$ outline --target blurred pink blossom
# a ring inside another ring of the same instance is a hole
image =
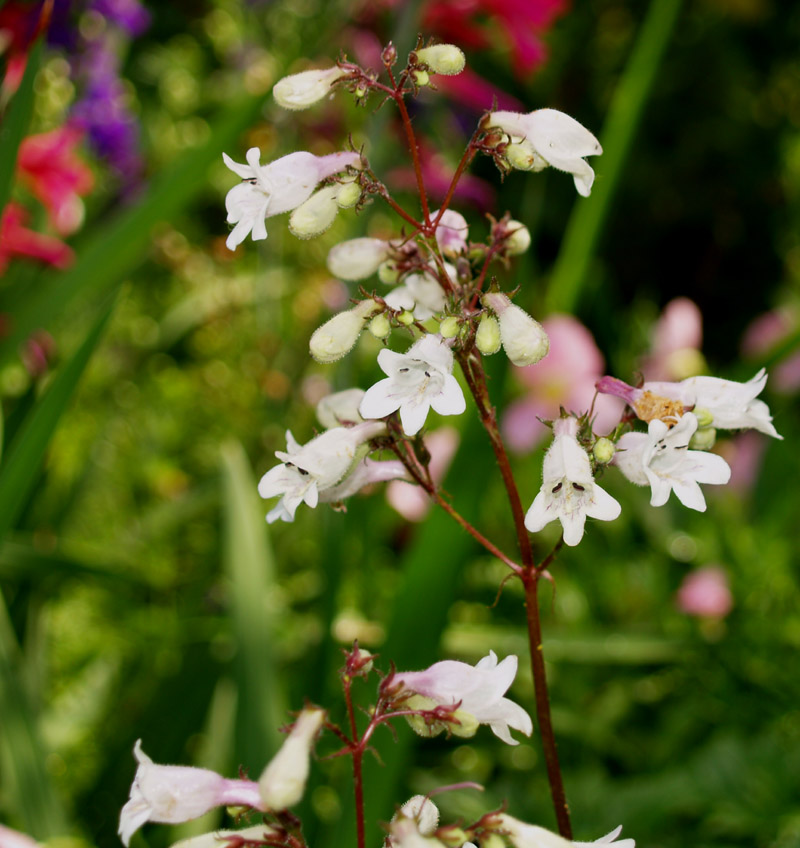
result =
[[[679,610],[689,615],[710,618],[724,618],[733,608],[733,600],[725,570],[721,566],[709,565],[700,568],[688,574],[684,579],[676,595],[676,603]]]
[[[37,848],[38,844],[34,839],[26,834],[13,830],[0,824],[0,848]]]
[[[431,507],[431,499],[420,486],[400,480],[396,480],[388,484],[386,494],[389,504],[408,521],[418,522],[423,520]],[[431,456],[430,469],[434,482],[439,483],[444,478],[458,447],[460,439],[458,431],[451,427],[443,427],[425,436],[425,445]]]
[[[72,249],[55,237],[36,232],[25,227],[30,215],[23,207],[14,202],[9,202],[3,211],[0,220],[0,275],[4,272],[10,260],[14,257],[25,257],[35,259],[63,270],[73,263],[74,256]]]
[[[561,405],[569,411],[581,413],[589,409],[595,395],[595,383],[603,373],[604,359],[589,330],[576,319],[567,315],[554,315],[544,321],[543,325],[550,339],[550,352],[544,359],[535,365],[513,369],[515,376],[528,390],[527,396],[510,405],[502,421],[503,434],[512,450],[519,452],[531,450],[548,433],[548,429],[539,422],[538,418],[552,419],[558,417]],[[595,431],[603,435],[611,430],[620,418],[624,405],[618,398],[603,395],[597,397],[594,408],[596,414]]]
[[[763,314],[754,319],[745,331],[741,346],[743,354],[749,358],[758,359],[767,354],[788,336],[798,329],[798,317],[795,311],[788,308],[779,308]],[[800,351],[791,352],[775,365],[770,368],[771,387],[776,391],[787,394],[795,393],[800,387]]]
[[[753,431],[749,431],[738,434],[733,438],[719,444],[718,451],[728,463],[731,469],[731,475],[728,486],[739,492],[746,492],[752,489],[756,482],[760,472],[767,443],[760,433]]]
[[[642,363],[642,371],[646,379],[651,381],[672,380],[680,380],[703,371],[700,350],[702,343],[702,314],[696,304],[688,298],[680,297],[671,301],[666,305],[653,330],[653,342],[650,353]]]

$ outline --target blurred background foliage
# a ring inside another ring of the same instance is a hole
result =
[[[282,113],[267,94],[279,76],[392,38],[407,51],[426,22],[454,40],[477,23],[486,43],[466,49],[469,68],[528,109],[552,105],[599,132],[605,147],[593,198],[582,202],[562,173],[512,174],[502,184],[488,161],[476,162],[470,194],[459,204],[478,239],[488,231],[484,214],[512,211],[533,233],[533,248],[502,278],[537,317],[569,309],[592,331],[614,375],[634,380],[662,308],[678,295],[692,299],[702,310],[708,373],[741,380],[795,352],[800,262],[800,7],[769,0],[594,0],[573,5],[538,0],[540,55],[527,66],[513,50],[493,4],[468,18],[469,4],[213,0],[149,5],[147,21],[123,38],[92,2],[56,4],[55,23],[71,36],[48,41],[5,110],[3,145],[13,131],[14,109],[31,112],[24,135],[61,127],[89,88],[80,50],[107,36],[119,66],[119,104],[131,147],[122,163],[117,142],[84,148],[95,177],[83,227],[69,239],[75,261],[66,271],[14,259],[1,279],[3,436],[0,585],[7,610],[0,615],[0,820],[44,840],[110,846],[135,768],[130,752],[137,737],[154,760],[206,766],[234,775],[241,764],[255,776],[278,743],[277,728],[307,697],[341,714],[335,670],[352,639],[402,668],[419,668],[446,655],[474,662],[489,649],[526,657],[521,592],[510,583],[494,603],[504,571],[441,513],[411,525],[391,510],[381,491],[349,501],[347,514],[300,509],[295,524],[266,527],[254,487],[290,427],[302,443],[314,433],[313,404],[329,390],[372,383],[378,342],[369,337],[336,368],[309,361],[307,337],[352,294],[325,270],[326,251],[342,238],[393,232],[386,208],[375,202],[357,217],[343,212],[329,233],[311,242],[297,242],[275,218],[267,242],[225,249],[224,196],[234,181],[220,159],[259,145],[264,162],[300,148],[322,153],[341,148],[349,132],[377,168],[396,172],[403,159],[388,110],[356,109],[343,94],[305,114]],[[709,493],[705,516],[670,505],[653,511],[646,496],[610,471],[602,483],[624,506],[620,521],[590,529],[580,546],[562,553],[552,569],[558,591],[545,591],[545,639],[555,724],[577,836],[591,840],[621,823],[642,848],[800,846],[800,727],[797,439],[796,388],[766,394],[784,443],[756,437],[754,464],[738,485]],[[417,746],[405,729],[380,740],[385,765],[369,764],[369,819],[386,821],[404,798],[446,782],[479,780],[488,790],[440,796],[445,814],[470,817],[506,799],[514,816],[554,826],[538,740],[503,748],[484,730],[470,741],[437,739]],[[445,484],[459,509],[506,549],[515,547],[502,486],[474,414],[460,418],[461,446]],[[354,843],[346,763],[320,762],[304,804],[309,842],[321,848]],[[453,166],[478,113],[446,90],[421,96],[413,115],[427,147]],[[713,563],[725,568],[734,604],[728,616],[694,617],[677,608],[676,592],[689,571]],[[781,310],[784,338],[743,357],[745,328],[767,310]],[[221,823],[210,816],[178,828],[146,827],[133,844],[158,846]],[[493,399],[502,407],[523,391],[500,360],[491,362]],[[514,459],[524,499],[539,490],[540,449]],[[513,696],[531,705],[531,676],[523,659]],[[542,555],[557,541],[552,525],[535,544]],[[25,187],[14,183],[12,198],[28,204]]]

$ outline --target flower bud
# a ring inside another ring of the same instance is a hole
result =
[[[428,86],[430,83],[430,78],[428,73],[423,70],[417,69],[412,72],[412,76],[417,86],[422,87]]]
[[[412,730],[420,736],[428,738],[434,737],[444,731],[445,727],[444,723],[437,721],[428,721],[424,716],[418,715],[406,715],[405,717]],[[420,695],[413,695],[405,700],[404,705],[404,709],[415,710],[433,710],[440,704],[431,698]]]
[[[372,314],[380,308],[376,302],[368,299],[352,309],[336,314],[321,326],[312,334],[309,344],[310,353],[318,362],[327,363],[336,361],[344,356],[352,349],[362,332],[365,320]]]
[[[453,338],[459,333],[459,323],[457,318],[453,316],[449,316],[440,323],[439,332],[442,337],[446,339]]]
[[[694,450],[707,451],[711,449],[715,444],[717,432],[715,428],[707,427],[695,431],[690,440],[689,447]]]
[[[393,822],[399,815],[416,821],[419,833],[424,836],[430,836],[436,830],[439,819],[439,811],[435,804],[428,798],[422,795],[413,796],[401,806],[398,813],[393,818]]]
[[[481,835],[481,848],[506,848],[507,844],[503,838],[498,833],[492,833],[488,834]]]
[[[542,325],[520,308],[511,304],[507,296],[500,293],[488,293],[482,297],[483,304],[494,311],[498,315],[502,345],[510,361],[517,366],[525,366],[537,363],[546,356],[549,350],[549,339]]]
[[[381,59],[384,65],[388,67],[394,65],[397,59],[397,50],[391,41],[383,50],[381,54]]]
[[[361,187],[355,180],[342,183],[336,196],[336,202],[339,207],[346,209],[356,206],[361,197]]]
[[[310,753],[316,738],[324,722],[326,714],[324,710],[313,707],[304,709],[300,714],[292,730],[279,751],[266,767],[259,780],[259,791],[262,799],[269,810],[280,811],[296,805],[302,798],[309,772]]]
[[[488,355],[494,354],[499,351],[501,344],[501,331],[497,319],[492,316],[484,314],[481,318],[476,335],[475,340],[476,345],[481,353]]]
[[[285,77],[278,81],[273,89],[273,95],[277,103],[285,109],[294,110],[303,110],[318,102],[331,92],[331,84],[345,74],[344,70],[335,66],[326,70],[311,70],[302,72]]]
[[[527,171],[538,172],[544,169],[548,164],[544,158],[538,153],[530,142],[526,140],[519,140],[508,144],[505,149],[505,157],[511,167],[518,170]]]
[[[616,447],[610,439],[601,436],[595,443],[592,449],[593,455],[596,461],[601,464],[606,464],[610,462],[614,456],[616,451]]]
[[[469,738],[475,736],[480,725],[479,721],[473,714],[461,709],[457,709],[453,714],[453,718],[457,721],[447,722],[447,726],[452,734],[461,738]]]
[[[387,285],[391,285],[397,282],[399,275],[395,262],[388,260],[381,263],[378,267],[378,277],[381,282]]]
[[[369,326],[369,330],[372,335],[379,339],[384,339],[391,333],[391,325],[387,317],[383,312],[373,318],[370,322]]]
[[[413,312],[407,310],[402,312],[401,312],[397,319],[400,323],[406,326],[411,325],[414,321],[414,317]]]
[[[338,212],[339,207],[336,201],[336,197],[340,189],[340,185],[330,185],[319,190],[292,212],[289,221],[289,228],[293,235],[302,239],[312,238],[326,231],[332,224]]]
[[[469,836],[463,829],[454,825],[450,825],[440,829],[436,837],[449,848],[460,848],[469,842]]]
[[[416,52],[418,62],[427,65],[432,73],[447,75],[456,75],[462,72],[465,66],[465,56],[462,50],[453,44],[440,44],[418,50]]]
[[[710,410],[702,407],[696,407],[692,410],[698,421],[698,429],[708,428],[713,424],[713,415]]]
[[[328,395],[320,400],[316,408],[316,417],[320,424],[326,429],[362,423],[363,419],[358,411],[359,406],[365,393],[361,388],[352,388]]]
[[[506,237],[504,244],[509,255],[519,255],[527,251],[531,243],[531,236],[527,227],[520,222],[515,220],[510,220],[506,226],[506,230],[511,234]]]
[[[328,253],[327,262],[328,268],[333,275],[342,280],[358,280],[367,278],[377,271],[386,258],[389,247],[388,242],[379,239],[367,238],[357,238],[342,242],[334,246]]]

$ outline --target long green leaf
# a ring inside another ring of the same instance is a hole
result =
[[[41,41],[29,53],[24,74],[19,87],[11,99],[0,121],[0,215],[5,207],[10,197],[19,146],[29,125],[34,103],[34,80],[39,67],[41,54]]]
[[[574,309],[586,281],[604,223],[608,214],[637,128],[680,9],[681,0],[652,0],[632,54],[614,94],[601,136],[604,153],[597,161],[597,178],[590,197],[577,202],[568,224],[556,264],[548,284],[547,305],[550,312],[569,312]]]
[[[242,445],[232,442],[223,446],[222,459],[224,498],[224,569],[229,582],[231,612],[237,646],[236,671],[238,706],[234,752],[238,763],[258,774],[278,746],[280,738],[278,729],[287,719],[284,694],[276,668],[273,644],[276,626],[271,601],[276,595],[274,559],[269,545],[263,511],[256,495],[256,483]]]
[[[102,313],[100,317],[70,361],[59,371],[44,395],[25,419],[6,453],[5,460],[0,468],[0,540],[3,539],[18,517],[35,483],[49,442],[63,413],[71,400],[86,366],[99,342],[114,307],[113,301]]]

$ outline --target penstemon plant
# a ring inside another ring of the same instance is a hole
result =
[[[374,97],[397,108],[415,176],[420,208],[410,211],[400,205],[360,151],[347,150],[323,156],[297,151],[262,166],[258,148],[249,149],[241,165],[223,153],[226,165],[243,180],[227,194],[228,247],[267,238],[266,219],[288,211],[290,232],[301,238],[314,238],[330,226],[341,209],[360,209],[376,198],[400,218],[396,235],[387,239],[359,237],[335,245],[326,260],[333,276],[360,284],[352,307],[329,318],[309,339],[310,354],[319,362],[332,364],[351,351],[365,330],[385,343],[376,362],[385,376],[368,389],[352,388],[323,398],[316,411],[323,431],[302,444],[288,431],[286,450],[275,452],[279,463],[265,474],[257,487],[262,498],[274,501],[266,520],[292,522],[300,505],[339,504],[371,483],[400,479],[416,484],[523,585],[536,715],[559,834],[514,818],[503,810],[489,810],[476,822],[442,825],[431,797],[416,796],[392,810],[368,811],[388,823],[386,844],[398,848],[475,847],[555,848],[588,843],[574,842],[551,717],[543,649],[538,592],[562,545],[579,545],[589,518],[612,522],[622,507],[597,481],[612,465],[635,485],[651,487],[651,506],[665,505],[673,491],[683,505],[702,512],[707,508],[700,484],[726,484],[731,470],[722,457],[711,452],[718,430],[752,428],[780,439],[766,405],[758,399],[767,379],[763,371],[743,385],[709,376],[631,386],[610,375],[599,380],[596,391],[622,398],[628,407],[610,433],[595,434],[593,410],[565,410],[549,423],[553,438],[544,458],[542,485],[526,510],[490,397],[484,358],[502,351],[514,365],[535,367],[548,354],[549,340],[543,326],[513,302],[491,270],[530,248],[530,233],[511,213],[492,220],[486,241],[470,240],[467,222],[452,206],[459,182],[476,155],[489,156],[503,175],[513,170],[537,172],[549,166],[571,175],[579,195],[589,196],[595,175],[586,157],[603,153],[597,139],[574,118],[550,108],[523,114],[497,110],[483,115],[464,150],[440,207],[432,210],[407,103],[438,74],[459,74],[466,66],[463,51],[451,44],[425,45],[421,39],[401,69],[391,43],[381,52],[385,78],[343,59],[329,69],[307,71],[282,79],[272,91],[278,104],[290,110],[307,109],[338,91],[347,91],[362,105]],[[484,723],[506,744],[517,744],[510,731],[531,735],[534,724],[525,708],[504,697],[517,672],[517,657],[488,654],[475,667],[448,659],[422,671],[376,670],[374,657],[355,644],[340,673],[348,726],[336,726],[322,707],[307,704],[298,715],[285,742],[258,780],[227,779],[207,770],[154,764],[136,743],[137,773],[119,825],[124,844],[146,821],[174,823],[192,819],[219,805],[262,814],[263,824],[192,838],[191,845],[305,847],[302,824],[292,811],[303,795],[318,736],[328,733],[340,746],[329,756],[352,759],[358,848],[366,846],[362,762],[378,728],[403,718],[419,735],[473,736]],[[517,551],[507,553],[465,518],[436,481],[422,434],[432,411],[441,416],[463,415],[470,405],[477,413],[500,471],[517,540]],[[376,697],[365,718],[357,717],[351,691],[354,681],[379,675]],[[530,536],[555,520],[561,523],[562,537],[546,557],[535,559]],[[618,840],[621,827],[596,842],[634,848],[633,839]],[[473,791],[475,784],[459,784],[438,790]],[[369,280],[376,275],[384,289],[372,288]]]

